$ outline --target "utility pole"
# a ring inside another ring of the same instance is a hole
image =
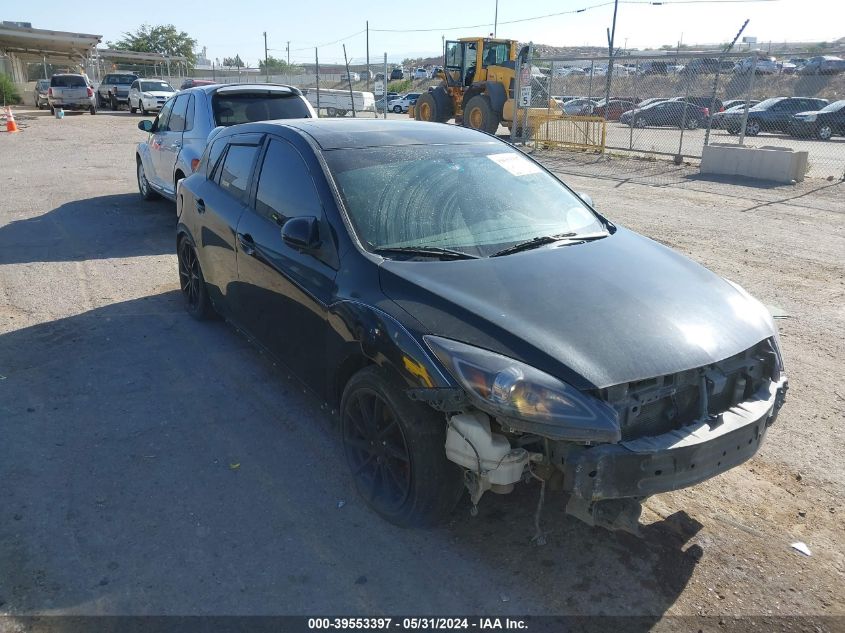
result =
[[[366,21],[366,59],[367,79],[366,88],[368,92],[370,88],[370,65],[369,42],[369,30],[368,21]]]
[[[317,114],[319,118],[320,102],[320,92],[319,71],[319,67],[318,48],[315,47],[315,68],[316,76],[317,98]]]
[[[288,77],[287,82],[289,85],[291,82],[290,59],[290,41],[286,41],[286,64],[287,64],[286,68]]]
[[[264,56],[265,66],[265,72],[266,82],[269,83],[269,73],[268,56],[267,37],[267,31],[263,32],[264,40],[265,58]]]
[[[609,110],[607,104],[610,98],[610,91],[612,79],[613,65],[615,32],[618,4],[618,0],[614,0],[614,7],[612,23],[612,28],[608,30],[609,59],[608,62],[606,82],[605,107],[605,113]]]
[[[356,118],[356,112],[351,80],[351,73],[350,73],[347,55],[345,44],[343,44],[344,60],[347,76],[350,97],[352,108],[353,118]]]
[[[498,0],[496,0],[495,3],[494,24],[494,39],[497,35],[497,31],[498,13]]]

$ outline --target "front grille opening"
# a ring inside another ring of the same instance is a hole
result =
[[[618,411],[622,427],[622,440],[660,435],[691,424],[707,416],[718,416],[740,403],[750,400],[767,381],[777,379],[778,370],[777,359],[773,344],[767,339],[745,351],[705,367],[614,386],[603,390],[598,394]],[[707,406],[704,412],[704,397]]]

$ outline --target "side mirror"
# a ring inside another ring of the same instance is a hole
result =
[[[153,125],[153,121],[149,120],[143,120],[138,122],[138,129],[148,133],[152,131]]]
[[[593,200],[589,194],[583,192],[579,192],[578,195],[589,207],[594,208],[595,208],[595,206]]]
[[[312,216],[302,216],[288,219],[284,224],[282,228],[282,237],[285,243],[295,248],[302,250],[313,250],[320,246],[318,219]]]

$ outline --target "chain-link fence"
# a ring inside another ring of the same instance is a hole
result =
[[[833,104],[845,97],[845,74],[842,69],[807,63],[803,67],[755,53],[687,54],[677,52],[654,56],[627,56],[588,58],[544,57],[531,54],[519,67],[519,98],[515,141],[532,144],[537,150],[567,150],[573,161],[589,162],[593,170],[615,159],[637,158],[680,165],[700,159],[704,145],[711,143],[742,144],[753,147],[776,145],[809,152],[809,176],[842,178],[845,173],[845,111],[844,102]],[[807,116],[801,113],[818,111],[830,105],[827,113]]]

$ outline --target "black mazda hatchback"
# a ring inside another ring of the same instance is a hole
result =
[[[695,484],[753,457],[784,401],[787,385],[776,329],[767,310],[741,288],[664,246],[611,222],[530,157],[494,137],[457,126],[407,121],[310,119],[231,126],[212,138],[196,171],[179,187],[177,242],[179,274],[188,312],[199,320],[217,314],[235,324],[292,371],[338,413],[345,456],[361,495],[381,516],[399,525],[429,525],[445,518],[467,489],[474,508],[485,492],[508,493],[520,482],[536,479],[568,494],[567,512],[593,524],[636,531],[641,501],[649,495]]]

